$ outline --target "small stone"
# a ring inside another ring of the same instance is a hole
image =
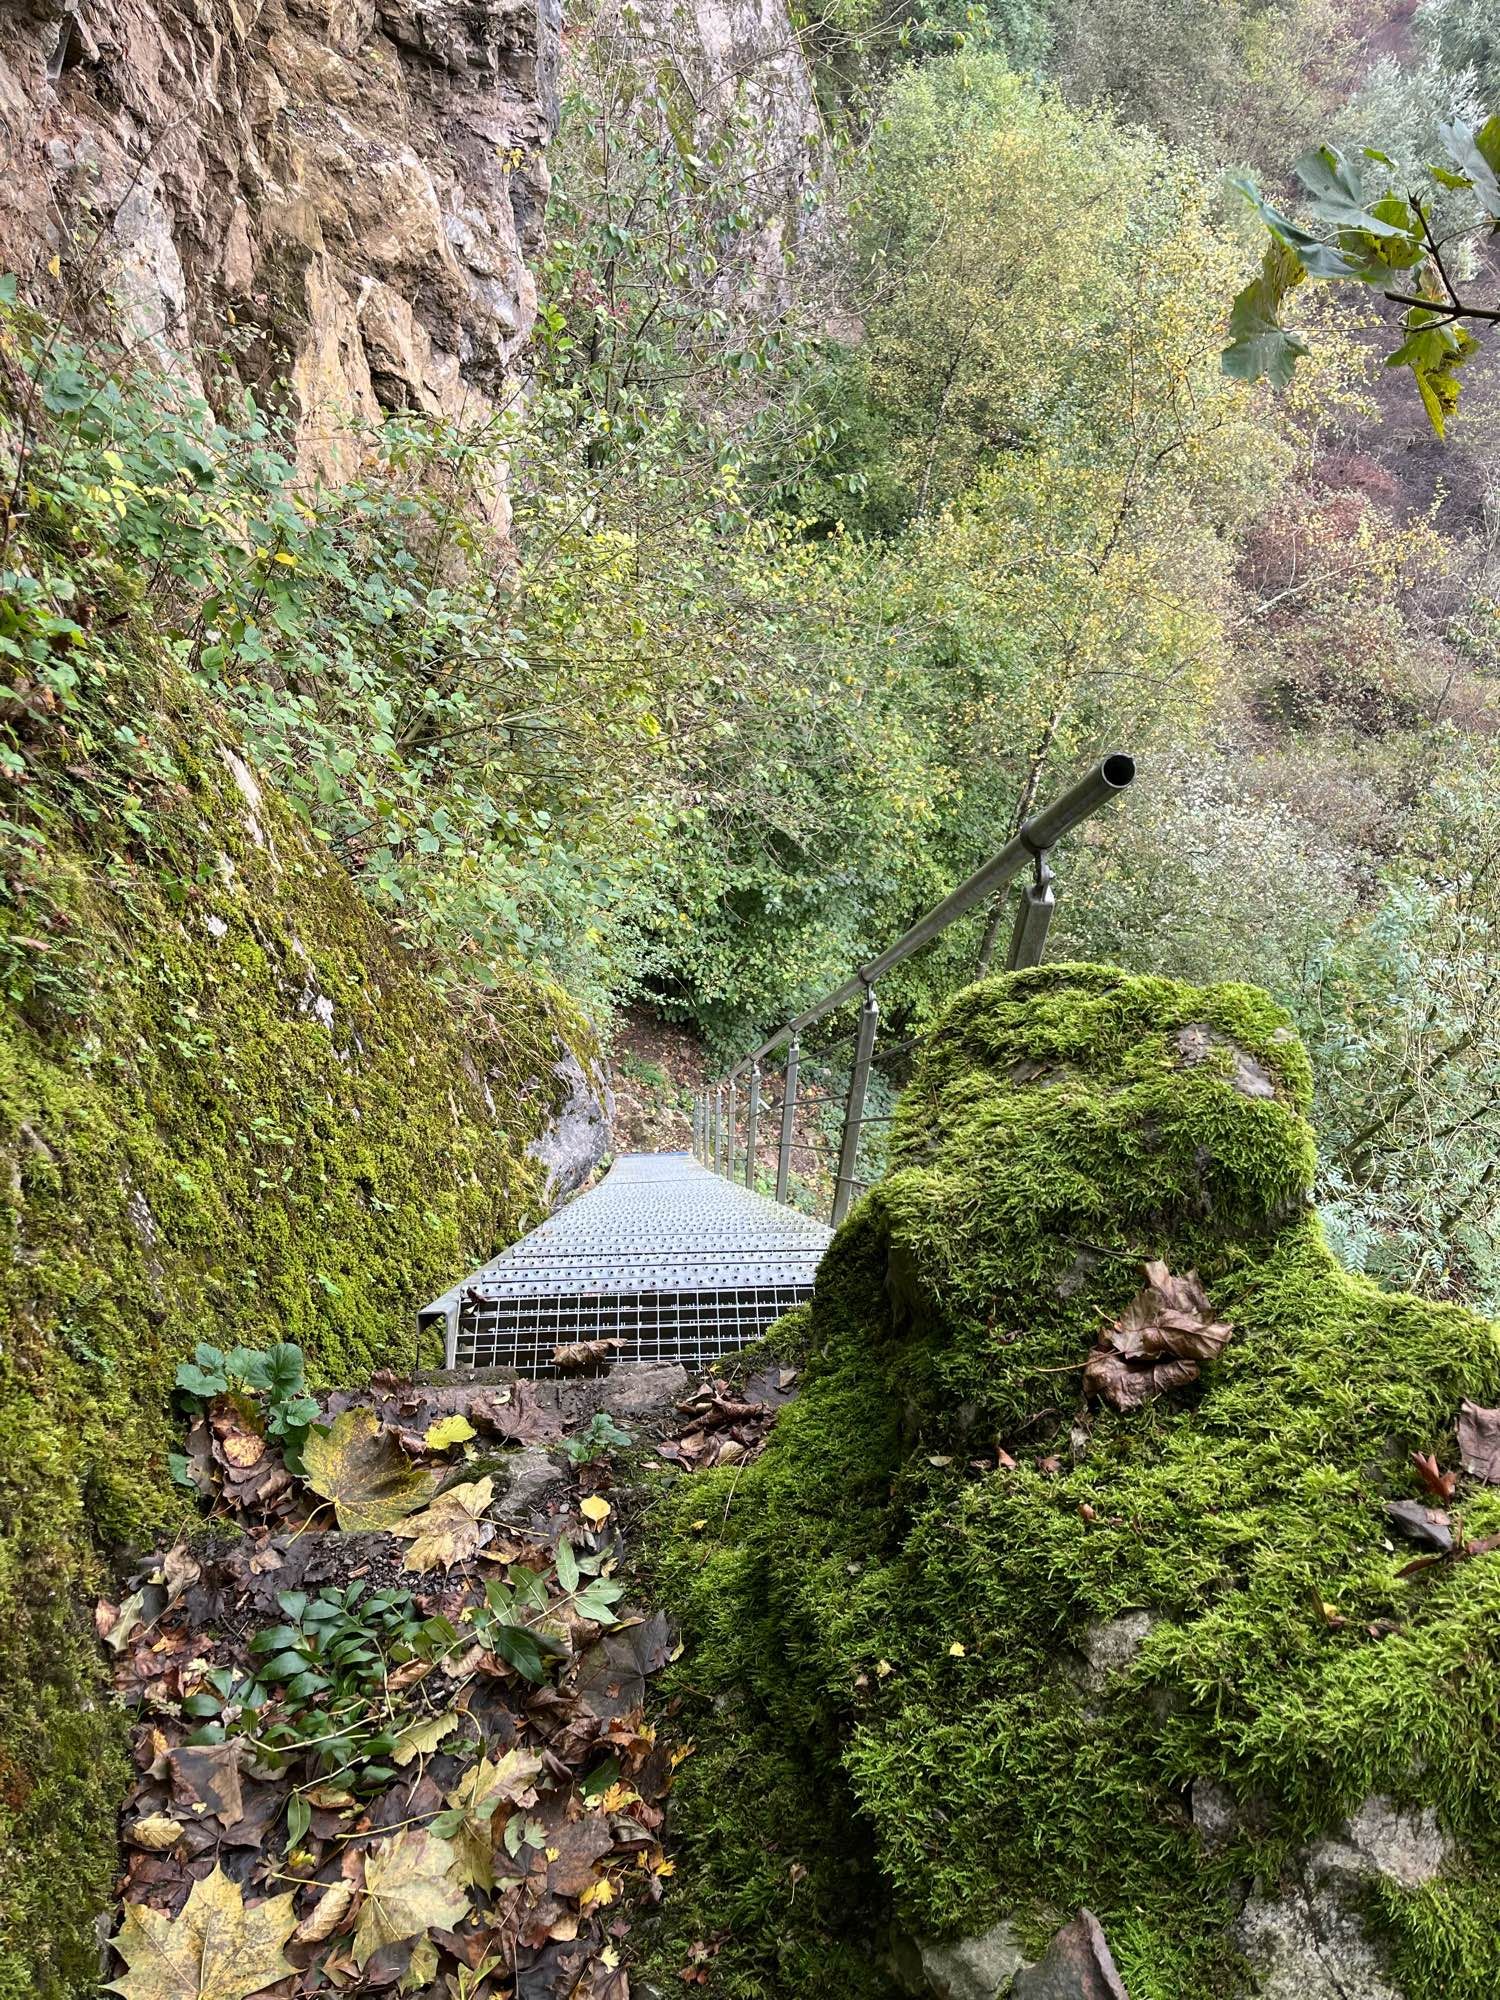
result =
[[[1226,1049],[1232,1058],[1232,1072],[1228,1080],[1241,1095],[1257,1099],[1273,1099],[1276,1095],[1276,1084],[1270,1073],[1257,1058],[1205,1025],[1194,1024],[1178,1030],[1171,1039],[1179,1060],[1184,1067],[1193,1067],[1204,1061],[1217,1049]]]
[[[1194,1828],[1206,1848],[1212,1851],[1226,1846],[1236,1838],[1240,1831],[1240,1815],[1236,1801],[1228,1788],[1210,1778],[1200,1777],[1193,1781],[1190,1790],[1191,1810]]]
[[[1010,1991],[1012,1978],[1027,1963],[1010,1924],[1002,1920],[981,1936],[949,1944],[918,1944],[917,1949],[925,1985],[936,2000],[994,2000]]]
[[[1039,1964],[1017,1972],[1009,1989],[1010,2000],[1130,2000],[1100,1925],[1091,1911],[1083,1908],[1070,1923],[1057,1932]]]
[[[615,1417],[642,1421],[671,1411],[687,1394],[693,1383],[684,1367],[677,1363],[619,1363],[606,1380],[599,1400],[601,1407]]]
[[[495,1511],[500,1517],[514,1520],[523,1519],[542,1511],[548,1500],[565,1489],[567,1481],[564,1471],[541,1446],[526,1446],[516,1453],[507,1466],[508,1483],[503,1499]]]
[[[1076,1642],[1083,1657],[1085,1678],[1091,1687],[1100,1687],[1131,1664],[1156,1622],[1151,1613],[1144,1610],[1130,1610],[1106,1621],[1096,1621],[1084,1627]]]
[[[1372,1794],[1345,1823],[1338,1836],[1319,1842],[1308,1856],[1308,1870],[1315,1879],[1381,1877],[1407,1889],[1416,1889],[1438,1877],[1454,1861],[1454,1845],[1440,1826],[1435,1809],[1429,1806],[1402,1812],[1386,1797]]]
[[[1389,1980],[1357,1916],[1329,1891],[1309,1893],[1298,1884],[1274,1898],[1255,1893],[1248,1900],[1236,1926],[1235,1940],[1256,1974],[1256,2000],[1404,2000]]]

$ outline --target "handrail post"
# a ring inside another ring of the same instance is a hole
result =
[[[761,1084],[761,1069],[758,1059],[751,1064],[747,1109],[747,1132],[745,1186],[753,1192],[755,1179]]]
[[[693,1099],[691,1125],[691,1155],[696,1160],[699,1156],[699,1139],[700,1095],[695,1091]]]
[[[722,1145],[722,1086],[716,1085],[713,1092],[712,1115],[712,1129],[710,1157],[707,1163],[713,1171],[718,1171]]]
[[[727,1121],[725,1163],[721,1170],[729,1180],[734,1178],[736,1127],[736,1090],[733,1074],[727,1082]]]
[[[867,1088],[878,1024],[879,1010],[874,986],[869,985],[866,991],[860,1015],[841,1146],[838,1173],[834,1189],[831,1220],[835,1228],[839,1226],[847,1214],[852,1198]]]
[[[1035,881],[1025,884],[1017,911],[1006,963],[1010,972],[1040,965],[1043,957],[1047,935],[1056,902],[1051,870],[1045,852],[1037,855]]]
[[[793,1141],[800,1045],[800,1038],[794,1033],[788,1046],[785,1074],[775,1198],[780,1203],[787,1203]]]

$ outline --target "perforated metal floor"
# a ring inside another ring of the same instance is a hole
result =
[[[555,1375],[557,1346],[604,1338],[620,1342],[614,1353],[621,1360],[680,1360],[691,1369],[756,1340],[781,1314],[810,1297],[817,1265],[832,1233],[826,1225],[732,1183],[683,1153],[623,1155],[595,1188],[577,1197],[535,1230],[422,1311],[418,1323],[446,1325],[446,1366],[513,1367],[534,1378]]]

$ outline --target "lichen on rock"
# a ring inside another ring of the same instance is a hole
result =
[[[1310,1881],[1327,1881],[1358,1950],[1404,2000],[1487,2000],[1500,1969],[1500,1554],[1413,1570],[1388,1535],[1387,1502],[1420,1493],[1412,1451],[1453,1463],[1460,1400],[1497,1401],[1500,1344],[1495,1327],[1465,1310],[1385,1292],[1334,1263],[1308,1197],[1315,1171],[1307,1061],[1279,1008],[1246,986],[1194,987],[1092,967],[1057,966],[978,984],[955,999],[926,1042],[898,1114],[889,1176],[853,1213],[826,1256],[811,1310],[777,1334],[806,1356],[805,1385],[761,1460],[738,1477],[705,1474],[668,1499],[668,1579],[689,1633],[680,1684],[705,1707],[699,1757],[683,1772],[677,1813],[699,1876],[665,1925],[732,1932],[717,1961],[728,1994],[885,1993],[884,1935],[959,1940],[1009,1925],[1032,1963],[1082,1907],[1095,1911],[1131,2000],[1245,2000],[1260,1990],[1251,1948]],[[1082,1370],[1097,1330],[1129,1304],[1148,1259],[1198,1274],[1232,1337],[1195,1382],[1124,1413],[1081,1399]],[[1500,1490],[1473,1483],[1456,1502],[1469,1541],[1500,1530]],[[763,1759],[783,1771],[774,1852],[754,1853]],[[771,1895],[790,1864],[799,1869],[795,1919]],[[1332,1876],[1319,1862],[1345,1847],[1359,1863]]]

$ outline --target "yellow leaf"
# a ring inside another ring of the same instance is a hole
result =
[[[495,1762],[487,1758],[464,1773],[457,1786],[445,1796],[447,1806],[464,1817],[451,1837],[460,1881],[488,1890],[494,1888],[493,1852],[496,1833],[508,1817],[511,1808],[525,1808],[536,1802],[533,1780],[540,1774],[543,1760],[539,1754],[512,1749]]]
[[[966,1657],[966,1649],[962,1643],[955,1641],[948,1649],[950,1657],[959,1658]]]
[[[413,1722],[400,1732],[394,1749],[391,1753],[391,1761],[398,1766],[404,1766],[418,1756],[430,1756],[458,1724],[460,1719],[455,1711],[450,1710],[436,1717]]]
[[[607,1877],[601,1877],[584,1890],[579,1899],[580,1910],[607,1905],[615,1900],[617,1893],[615,1886]]]
[[[611,1516],[612,1510],[610,1503],[595,1494],[583,1499],[580,1504],[580,1512],[595,1529]]]
[[[283,550],[275,553],[274,560],[279,564],[291,567],[297,566],[298,559],[294,553]]]
[[[242,2000],[294,1972],[282,1949],[296,1927],[292,1892],[246,1906],[240,1888],[217,1865],[209,1876],[193,1883],[183,1910],[173,1919],[144,1905],[127,1905],[113,1947],[125,1962],[128,1971],[106,1988],[131,2000]]]
[[[894,1670],[890,1662],[882,1658],[876,1663],[876,1673],[878,1678],[883,1679],[889,1676]]]
[[[54,254],[49,261],[47,267],[49,275],[55,278],[61,276],[61,266],[59,254]]]
[[[430,1502],[442,1475],[437,1470],[413,1467],[393,1435],[382,1426],[374,1410],[361,1406],[342,1413],[326,1433],[311,1432],[302,1450],[307,1482],[314,1492],[333,1502],[340,1530],[348,1533],[389,1531],[398,1522]]]
[[[474,1428],[463,1414],[454,1414],[437,1420],[429,1426],[424,1435],[424,1442],[428,1449],[435,1451],[445,1450],[473,1439],[477,1434]]]
[[[295,1931],[294,1940],[300,1944],[319,1943],[330,1937],[348,1913],[353,1901],[354,1891],[351,1883],[340,1881],[329,1886]]]
[[[414,1539],[404,1559],[404,1568],[420,1573],[439,1567],[449,1568],[476,1555],[480,1547],[491,1539],[495,1529],[482,1519],[493,1497],[493,1481],[489,1477],[457,1486],[441,1494],[426,1511],[395,1526],[391,1532]]]
[[[155,1813],[144,1816],[126,1829],[124,1837],[128,1844],[157,1852],[168,1850],[175,1845],[183,1831],[183,1824],[165,1813]]]
[[[402,1832],[367,1853],[365,1861],[365,1898],[353,1943],[353,1960],[361,1972],[371,1956],[385,1944],[400,1942],[434,1928],[453,1929],[468,1915],[468,1897],[456,1880],[456,1856],[450,1843],[424,1830]]]

